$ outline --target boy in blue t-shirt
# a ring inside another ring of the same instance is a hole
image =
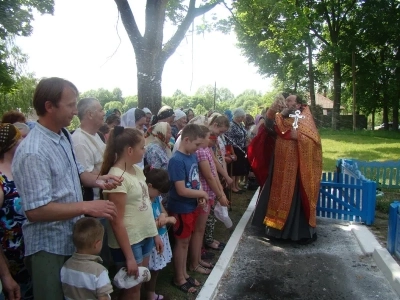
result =
[[[181,134],[181,142],[178,149],[171,158],[168,165],[168,171],[169,177],[173,184],[172,184],[169,192],[168,209],[173,215],[177,221],[174,226],[175,245],[173,251],[175,273],[174,280],[174,284],[181,290],[185,292],[192,293],[196,292],[196,281],[187,274],[186,264],[190,239],[195,227],[197,215],[196,210],[197,206],[206,205],[208,194],[200,188],[199,172],[197,158],[195,153],[205,138],[205,134],[199,125],[194,124],[190,124],[185,126]]]

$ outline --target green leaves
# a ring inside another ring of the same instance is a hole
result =
[[[8,37],[16,35],[19,36],[30,36],[32,29],[31,22],[34,18],[33,17],[33,11],[34,9],[38,10],[41,14],[48,13],[53,14],[54,8],[54,0],[2,0],[0,3],[0,39],[4,40]]]

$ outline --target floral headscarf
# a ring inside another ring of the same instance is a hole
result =
[[[9,151],[11,148],[15,146],[17,142],[21,139],[21,134],[20,132],[14,125],[6,123],[2,123],[1,125],[0,123],[0,155],[2,155]]]
[[[166,140],[166,136],[169,124],[166,122],[160,122],[148,128],[146,133],[145,134],[145,144],[146,146],[152,143],[158,143],[161,147],[165,149],[168,157],[171,157],[171,149],[169,144],[169,140]]]

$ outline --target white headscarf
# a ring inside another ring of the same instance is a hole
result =
[[[178,109],[174,111],[175,116],[174,121],[178,121],[180,119],[184,117],[186,118],[187,117],[185,113],[182,110]]]
[[[126,127],[134,128],[136,127],[135,122],[136,124],[135,116],[135,112],[136,108],[131,108],[125,113],[121,116],[121,126]]]

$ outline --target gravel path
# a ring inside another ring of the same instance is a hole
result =
[[[264,233],[248,224],[228,269],[220,283],[219,289],[214,299],[218,300],[229,299],[277,299],[340,300],[399,299],[372,259],[363,255],[354,236],[345,223],[319,218],[317,227],[318,239],[314,244],[304,246],[288,242],[271,242],[265,237]]]

